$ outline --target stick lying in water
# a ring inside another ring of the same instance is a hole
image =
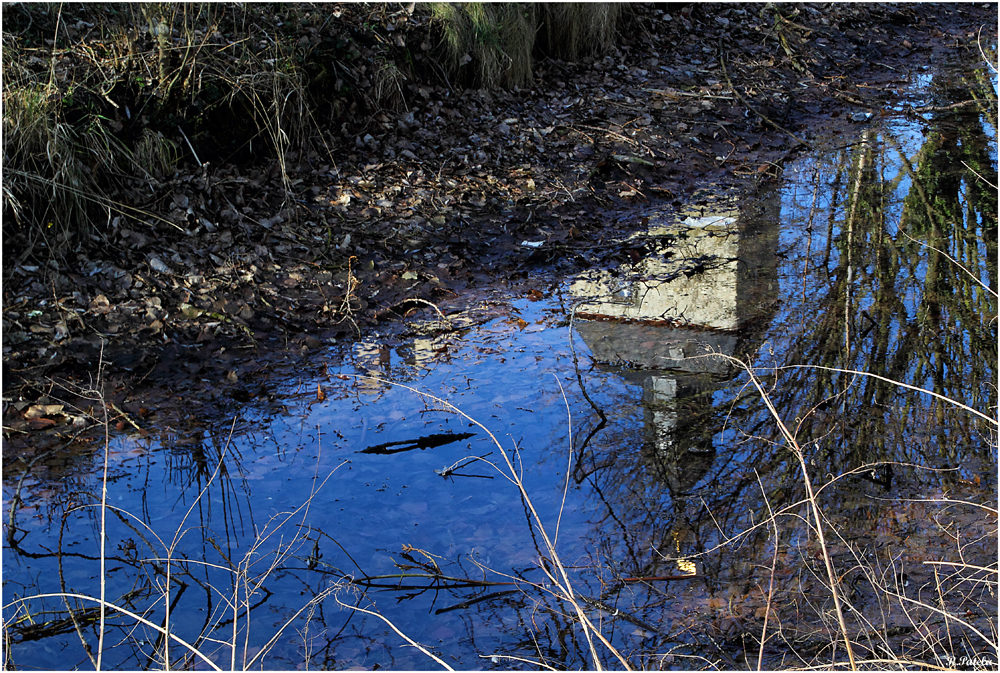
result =
[[[412,440],[405,440],[385,443],[369,447],[357,453],[390,454],[417,449],[433,448],[469,438],[475,436],[475,433],[441,433],[429,435]],[[388,448],[397,446],[402,448]]]

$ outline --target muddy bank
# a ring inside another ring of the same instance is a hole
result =
[[[918,5],[789,6],[780,20],[759,5],[701,5],[636,8],[629,41],[601,58],[538,64],[533,88],[515,91],[460,90],[445,84],[407,83],[405,111],[325,128],[322,150],[286,156],[286,174],[275,164],[187,164],[141,205],[158,218],[112,217],[109,238],[58,260],[5,260],[3,313],[5,449],[26,453],[61,445],[100,408],[81,391],[99,381],[114,423],[123,428],[180,422],[204,405],[225,412],[255,400],[266,401],[268,376],[325,366],[313,356],[328,344],[378,328],[388,340],[402,317],[418,312],[450,314],[473,306],[492,288],[515,294],[546,291],[552,279],[588,267],[613,267],[638,253],[615,242],[648,205],[662,210],[698,202],[702,194],[745,190],[779,176],[783,162],[808,147],[809,139],[843,132],[900,103],[896,93],[921,67],[976,50],[977,30],[996,27],[995,5]]]

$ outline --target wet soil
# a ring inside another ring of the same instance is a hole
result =
[[[269,376],[323,369],[315,355],[328,344],[377,330],[388,340],[407,327],[400,318],[420,312],[453,314],[476,307],[491,289],[517,295],[545,294],[555,280],[588,267],[612,267],[641,253],[619,242],[645,209],[690,206],[709,193],[745,191],[780,174],[783,162],[809,146],[809,139],[837,134],[898,103],[897,93],[913,73],[960,50],[975,50],[978,29],[996,24],[995,4],[786,6],[780,22],[761,5],[676,5],[638,8],[629,27],[634,38],[607,56],[571,63],[549,60],[536,65],[534,87],[516,91],[459,90],[448,86],[412,85],[407,109],[329,132],[326,153],[292,155],[284,185],[278,166],[188,165],[165,186],[159,203],[166,225],[119,221],[100,246],[48,264],[25,261],[4,264],[4,456],[30,457],[64,444],[103,414],[92,390],[99,387],[112,422],[122,429],[175,425],[209,407],[222,411],[268,396]]]

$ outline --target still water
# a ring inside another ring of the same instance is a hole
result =
[[[564,570],[583,613],[621,655],[594,644],[603,666],[696,669],[825,665],[847,658],[811,509],[804,504],[806,477],[815,495],[855,657],[930,662],[996,653],[980,635],[996,634],[997,191],[996,102],[952,107],[983,87],[943,75],[927,81],[908,103],[924,112],[891,115],[784,167],[782,177],[745,196],[707,190],[685,208],[636,212],[631,263],[554,281],[543,297],[483,296],[475,309],[442,319],[425,312],[403,339],[374,336],[324,352],[321,376],[289,376],[245,408],[143,438],[125,433],[110,437],[105,599],[126,611],[106,615],[103,668],[189,667],[426,669],[439,666],[394,629],[455,668],[596,667],[579,614],[554,586]],[[91,599],[32,596],[55,593],[100,597],[100,460],[90,473],[60,480],[6,471],[3,599],[7,665],[32,669],[91,667],[96,661],[99,612]],[[784,437],[762,400],[762,391],[789,431]],[[205,657],[158,635],[167,629]]]

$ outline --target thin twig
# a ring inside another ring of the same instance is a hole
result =
[[[174,634],[166,633],[163,628],[139,615],[112,603],[104,603],[105,607],[121,613],[147,626],[182,645],[207,664],[213,671],[223,671],[214,662],[196,648]],[[101,603],[100,599],[86,595],[67,592],[38,594],[28,597],[15,597],[12,602],[17,603],[23,603],[31,599],[46,598],[52,597],[73,598],[80,600]]]
[[[100,619],[96,670],[101,670],[105,634],[106,612],[106,545],[107,535],[106,512],[108,489],[108,477],[110,446],[110,430],[108,424],[107,408],[102,403],[104,419],[104,446],[100,517],[100,541],[99,545],[100,563]],[[99,399],[103,402],[103,395],[101,383],[104,363],[103,356],[105,340],[102,340],[98,368],[98,376],[95,391]]]
[[[204,165],[201,161],[196,152],[193,146],[181,127],[177,126],[178,130],[184,138],[194,158],[200,167],[204,167]]]
[[[359,606],[353,606],[342,602],[339,597],[335,593],[334,598],[337,603],[343,607],[370,615],[378,618],[385,622],[390,628],[414,647],[439,664],[445,669],[449,671],[455,670],[444,661],[408,636],[387,618],[379,613],[375,611],[368,610]]]
[[[769,513],[769,520],[772,526],[774,537],[774,551],[772,560],[764,619],[760,639],[760,643],[758,651],[757,671],[763,670],[763,659],[768,623],[771,611],[771,606],[774,590],[775,573],[777,564],[780,538],[775,516],[758,472],[754,469],[761,492]]]
[[[561,521],[565,506],[570,480],[572,469],[574,449],[573,448],[573,436],[572,415],[566,395],[562,385],[557,376],[553,373],[552,375],[560,389],[567,415],[568,437],[568,448],[567,465],[562,496],[553,539],[553,548],[557,543],[560,530]]]
[[[1000,298],[1000,295],[975,275],[966,267],[945,252],[927,243],[918,240],[910,236],[904,231],[900,229],[899,232],[911,241],[934,251],[943,256],[952,262],[984,289],[996,298]]]
[[[977,45],[981,56],[986,63],[989,68],[996,74],[998,73],[997,67],[987,58],[984,50],[982,44],[982,32],[984,26],[980,26],[980,27],[977,33]]]
[[[557,569],[560,579],[556,579],[549,571],[544,563],[540,565],[560,592],[552,594],[567,601],[574,607],[577,617],[584,626],[583,632],[589,646],[595,668],[599,670],[604,670],[591,636],[601,641],[626,669],[630,669],[629,664],[618,651],[589,620],[575,597],[568,575],[543,524],[542,520],[524,486],[521,478],[510,457],[494,434],[480,422],[446,400],[407,385],[372,376],[357,375],[358,379],[368,379],[376,382],[409,390],[421,396],[439,403],[446,409],[460,416],[481,429],[488,435],[503,457],[509,474],[500,473],[517,486],[544,542],[553,564]]]
[[[998,189],[998,185],[992,184],[983,176],[977,171],[970,166],[964,159],[961,163],[971,172],[977,176],[981,180],[990,187],[995,190]]]
[[[814,520],[815,528],[825,565],[834,606],[852,670],[857,670],[854,654],[840,602],[840,592],[837,578],[827,546],[823,529],[823,521],[812,485],[809,470],[802,449],[781,418],[749,364],[730,356],[715,354],[742,366],[748,374],[751,381],[799,463],[803,481],[807,491],[807,497]]]
[[[907,389],[926,394],[956,406],[977,416],[995,426],[999,426],[998,420],[987,415],[977,410],[939,393],[867,372],[816,365],[795,364],[791,365],[786,365],[781,368],[792,368],[817,369],[871,377]]]

